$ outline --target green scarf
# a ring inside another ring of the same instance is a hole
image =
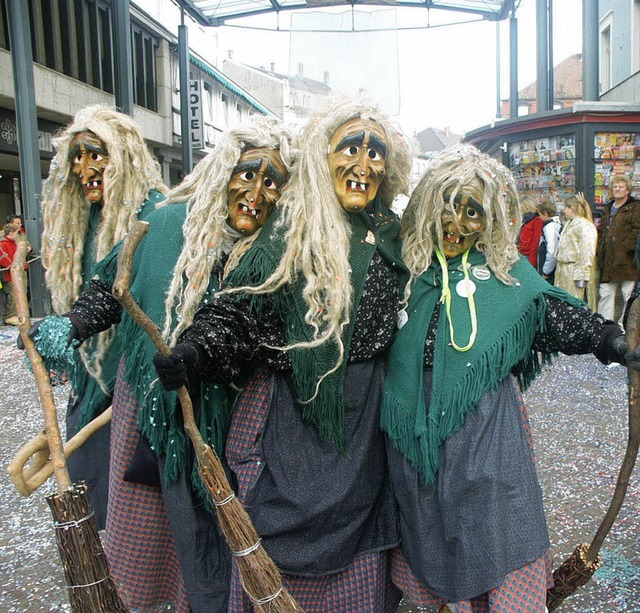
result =
[[[349,259],[353,292],[353,306],[349,323],[343,329],[344,359],[338,370],[323,380],[314,399],[306,403],[314,395],[316,386],[321,377],[335,366],[339,357],[339,349],[333,341],[312,349],[294,349],[289,351],[297,397],[302,404],[303,416],[318,428],[320,435],[335,444],[342,454],[346,452],[347,439],[343,393],[345,371],[355,322],[370,263],[376,250],[400,272],[407,270],[399,257],[400,247],[398,237],[400,223],[396,215],[376,199],[366,208],[372,212],[371,216],[365,211],[348,214],[352,230]],[[228,286],[256,285],[266,280],[278,265],[285,247],[284,228],[274,228],[280,215],[276,211],[265,225],[259,237],[235,270],[225,279]],[[277,312],[282,314],[287,344],[313,340],[313,329],[304,321],[308,306],[303,297],[304,276],[300,275],[296,281],[272,294],[250,296],[250,307],[257,318],[261,314],[264,299],[272,301]],[[375,240],[371,240],[371,232]]]
[[[117,337],[126,359],[124,379],[135,395],[135,401],[139,411],[138,426],[156,453],[166,456],[164,478],[170,485],[185,469],[187,460],[185,432],[176,392],[163,390],[151,360],[157,351],[147,334],[135,323],[127,313],[123,313],[122,321],[117,328]],[[174,268],[183,247],[182,227],[187,213],[187,204],[171,204],[156,211],[146,219],[150,225],[134,256],[130,289],[132,296],[141,308],[162,331],[165,321],[165,298],[173,276]],[[200,389],[200,407],[199,428],[205,442],[222,454],[233,397],[225,384],[202,383]],[[117,271],[118,245],[100,264],[96,271],[101,281],[111,288]],[[209,285],[202,302],[207,303],[219,288],[218,274],[210,275]],[[197,491],[205,491],[195,469],[192,476]],[[172,321],[176,321],[175,312]]]
[[[450,345],[451,338],[445,305],[439,302],[442,290],[442,272],[437,260],[414,282],[407,311],[408,321],[397,333],[390,353],[381,414],[381,427],[389,436],[395,447],[401,451],[429,484],[434,482],[439,465],[441,444],[460,429],[483,395],[492,390],[513,371],[517,372],[520,384],[524,390],[541,371],[542,363],[550,361],[552,356],[541,356],[532,349],[535,333],[545,330],[546,303],[542,296],[552,296],[586,309],[584,304],[559,288],[548,285],[523,257],[509,272],[518,282],[514,285],[502,284],[492,272],[489,279],[481,280],[470,275],[477,289],[474,295],[477,315],[478,334],[474,345],[467,352],[459,352]],[[447,260],[452,299],[451,312],[456,344],[465,346],[471,334],[471,320],[468,301],[456,293],[456,284],[464,277],[459,268],[462,257]],[[429,406],[425,405],[423,385],[423,364],[426,335],[435,308],[440,308],[433,366],[433,386]],[[485,256],[473,248],[468,259],[472,267],[485,267]]]
[[[121,354],[121,350],[116,337],[104,356],[102,363],[102,380],[106,386],[109,393],[105,393],[97,381],[88,373],[77,351],[75,354],[75,363],[68,373],[74,393],[80,403],[77,427],[81,428],[109,407],[111,403],[111,395],[115,382],[117,369]],[[85,242],[85,247],[83,261],[83,290],[87,288],[94,275],[93,269],[97,265],[94,260],[95,242],[101,211],[99,206],[92,205],[90,210],[88,232]],[[138,219],[143,220],[154,211],[157,203],[165,199],[165,195],[152,189],[147,199],[143,204],[138,214]],[[97,351],[98,335],[86,340],[83,347],[90,361]]]

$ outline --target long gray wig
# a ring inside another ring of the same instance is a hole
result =
[[[408,298],[412,281],[430,266],[434,253],[434,245],[442,249],[443,234],[441,216],[445,210],[453,214],[455,197],[471,186],[480,187],[482,191],[482,205],[486,227],[474,245],[485,254],[488,265],[500,280],[508,284],[515,282],[508,272],[518,259],[516,240],[522,215],[515,184],[512,174],[504,165],[470,145],[463,144],[451,147],[435,155],[430,161],[419,183],[411,196],[402,220],[403,258],[411,273],[410,280],[405,291],[405,302]]]
[[[131,117],[106,106],[94,105],[83,109],[77,113],[72,123],[54,138],[53,143],[57,151],[51,163],[48,178],[44,181],[42,206],[44,225],[42,240],[42,258],[46,269],[45,278],[52,297],[53,310],[57,313],[67,312],[83,287],[82,266],[90,204],[85,198],[80,182],[72,172],[70,150],[73,139],[81,132],[91,132],[103,142],[109,154],[109,163],[104,173],[104,189],[101,219],[96,237],[95,261],[99,261],[107,255],[113,246],[127,234],[150,190],[166,192],[157,160],[150,152],[138,127]]]
[[[314,339],[309,343],[298,343],[294,347],[316,347],[329,340],[334,340],[340,351],[340,358],[332,372],[339,367],[343,359],[342,329],[349,321],[352,302],[351,273],[349,267],[349,256],[351,229],[348,214],[342,207],[336,195],[328,163],[329,142],[336,129],[351,119],[359,117],[376,121],[385,132],[387,139],[386,173],[378,194],[389,208],[397,194],[407,193],[412,161],[412,143],[404,137],[374,102],[363,97],[356,99],[332,99],[326,108],[315,113],[301,131],[299,138],[299,155],[285,192],[280,201],[282,210],[281,225],[286,228],[284,253],[279,265],[271,276],[260,286],[237,288],[248,293],[270,293],[295,280],[300,273],[306,281],[303,291],[303,296],[308,306],[305,321],[314,329]]]
[[[238,240],[230,257],[228,267],[232,267],[255,239],[259,233],[240,239],[227,223],[228,211],[227,187],[235,167],[243,151],[252,148],[270,148],[278,150],[287,169],[291,169],[293,153],[291,132],[275,118],[253,116],[248,123],[229,130],[211,153],[201,160],[183,182],[170,192],[166,204],[177,202],[188,202],[188,214],[183,228],[184,246],[175,267],[172,281],[166,299],[164,337],[173,345],[182,331],[191,324],[196,310],[209,284],[209,277],[212,269],[232,243]],[[174,311],[178,322],[172,331]]]

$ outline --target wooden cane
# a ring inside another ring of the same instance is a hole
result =
[[[184,428],[194,448],[199,473],[212,499],[221,529],[230,548],[241,575],[243,588],[251,600],[256,611],[268,613],[302,613],[301,609],[283,585],[280,571],[265,550],[248,514],[235,495],[217,453],[205,443],[195,421],[190,396],[185,386],[176,391],[182,408]],[[138,306],[130,292],[130,284],[133,256],[138,245],[148,230],[148,223],[138,221],[133,225],[122,246],[118,258],[118,269],[112,292],[135,322],[143,328],[161,354],[167,356],[171,353],[158,328],[148,316]]]

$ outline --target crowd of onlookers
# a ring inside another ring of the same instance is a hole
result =
[[[523,196],[524,217],[517,247],[545,279],[573,295],[586,301],[591,308],[612,321],[617,316],[621,324],[625,308],[633,291],[638,274],[636,259],[636,248],[640,231],[640,201],[631,195],[632,181],[627,175],[619,174],[612,177],[611,184],[613,198],[603,206],[600,220],[597,229],[593,219],[591,207],[582,194],[568,198],[565,203],[562,221],[554,204],[547,200],[540,202],[529,196]],[[615,304],[619,291],[623,302]]]

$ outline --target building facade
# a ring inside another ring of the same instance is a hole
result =
[[[47,176],[49,163],[53,155],[52,136],[70,121],[79,109],[97,103],[115,105],[114,84],[113,14],[110,0],[28,0],[31,24],[35,93],[38,118],[38,134],[42,177]],[[134,109],[134,117],[162,167],[165,181],[169,186],[179,181],[182,171],[179,75],[177,25],[180,21],[179,8],[169,0],[141,1],[130,8]],[[211,31],[207,31],[187,18],[190,48],[190,79],[198,82],[202,90],[203,139],[199,150],[194,153],[194,161],[206,154],[225,130],[254,113],[271,114],[269,110],[206,59],[206,53],[211,47]],[[0,222],[9,213],[21,213],[19,158],[16,137],[15,99],[6,3],[11,0],[0,0]]]

